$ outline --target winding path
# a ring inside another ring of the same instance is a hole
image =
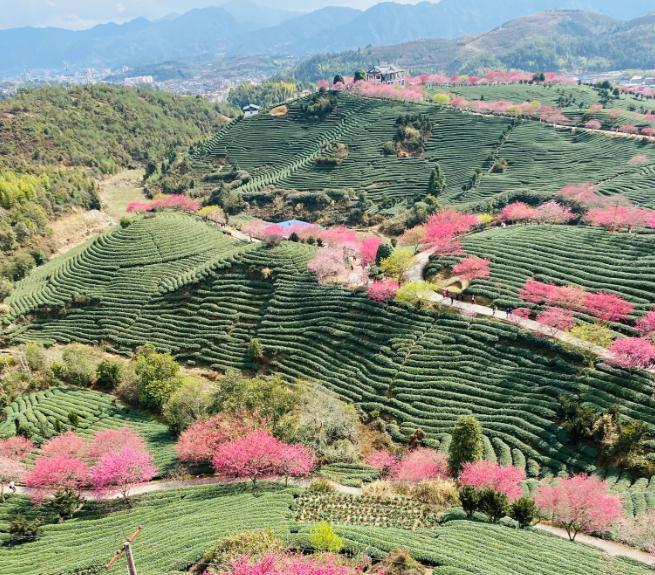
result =
[[[624,557],[655,567],[655,555],[615,542],[579,533],[575,542],[571,542],[572,545],[582,544],[596,548],[613,557]],[[130,495],[141,495],[171,490],[192,488],[202,486],[232,483],[217,477],[203,477],[184,480],[172,480],[154,481],[135,487],[130,491]],[[537,524],[532,528],[568,540],[569,538],[565,530],[548,524]],[[357,496],[362,495],[362,489],[335,483],[336,490],[340,493]],[[307,479],[303,480],[290,479],[288,484],[306,488],[312,480]],[[34,491],[17,485],[17,494],[28,495]],[[83,493],[88,500],[95,500],[94,496],[89,493]],[[121,494],[114,494],[108,499],[119,499]]]

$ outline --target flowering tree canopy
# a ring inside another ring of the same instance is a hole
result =
[[[277,475],[288,476],[301,476],[307,474],[307,470],[312,468],[314,463],[313,456],[310,451],[302,446],[296,446],[292,449],[286,444],[275,438],[270,432],[263,430],[257,430],[243,437],[221,444],[216,451],[212,460],[214,468],[219,475],[229,478],[249,479],[255,484],[258,479]],[[288,457],[294,457],[296,461],[289,462]]]
[[[146,446],[143,438],[130,428],[123,427],[116,429],[108,429],[97,432],[90,442],[86,451],[88,456],[94,459],[100,458],[106,453],[119,451],[126,447],[131,447],[135,449],[145,450]]]
[[[555,330],[564,331],[569,331],[574,326],[575,322],[574,314],[572,312],[559,308],[551,307],[544,310],[537,315],[536,320],[539,323]]]
[[[191,212],[195,212],[199,210],[201,206],[200,202],[191,199],[183,195],[165,195],[146,202],[133,202],[128,204],[127,209],[127,213],[140,212],[150,212],[168,209]]]
[[[360,254],[361,262],[364,267],[375,263],[378,250],[382,243],[382,239],[376,236],[370,236],[361,241]]]
[[[608,530],[622,515],[622,507],[620,498],[610,493],[606,483],[596,476],[578,475],[569,478],[559,479],[552,482],[542,484],[538,489],[535,496],[535,502],[541,512],[565,529],[573,541],[579,532],[591,533],[595,531],[603,532]]]
[[[368,455],[365,460],[366,464],[380,471],[383,477],[388,477],[394,473],[400,461],[400,458],[384,450],[376,451]]]
[[[14,436],[6,439],[0,440],[0,457],[7,458],[16,461],[24,461],[28,454],[36,448],[32,442],[32,441],[21,436]]]
[[[63,455],[46,458],[38,458],[34,466],[27,476],[25,482],[27,487],[39,490],[34,499],[39,500],[50,494],[61,491],[71,491],[78,494],[89,484],[90,470],[87,464],[80,459],[73,457]]]
[[[318,555],[299,556],[286,553],[273,553],[260,557],[253,557],[244,555],[232,561],[229,568],[221,572],[220,575],[357,575],[358,570],[349,566],[341,559],[334,555]]]
[[[308,264],[308,269],[316,275],[318,281],[322,283],[337,283],[345,280],[348,274],[344,260],[344,254],[342,249],[334,247],[325,247],[318,250],[314,257]]]
[[[83,459],[87,457],[89,447],[86,441],[73,432],[70,431],[54,437],[44,443],[39,452],[39,459],[55,458],[56,457]]]
[[[650,336],[655,334],[655,309],[648,312],[643,316],[639,319],[635,327],[642,335],[646,336]]]
[[[609,350],[613,356],[611,363],[620,367],[633,370],[640,369],[646,369],[652,366],[655,361],[655,347],[649,339],[645,338],[621,338],[614,341]]]
[[[585,297],[584,304],[586,311],[600,320],[607,322],[618,322],[627,319],[634,309],[634,304],[627,302],[617,295],[603,292],[589,294]]]
[[[384,279],[386,280],[376,281],[368,286],[368,298],[379,303],[384,302],[394,298],[399,288],[399,281],[392,279]]]
[[[406,453],[395,467],[393,475],[393,479],[398,481],[417,482],[424,480],[446,477],[448,473],[448,463],[446,454],[427,448],[419,448]]]
[[[431,249],[434,255],[440,257],[456,255],[462,252],[461,242],[456,238],[460,235],[469,232],[479,221],[476,215],[468,214],[463,214],[450,210],[445,210],[430,216],[423,228],[425,233],[423,240]]]
[[[459,479],[459,483],[463,486],[468,486],[478,489],[490,488],[499,493],[506,495],[509,500],[513,501],[523,496],[523,488],[521,483],[526,477],[525,471],[517,467],[511,466],[502,466],[490,461],[478,461],[474,462],[469,462],[464,464]]]
[[[266,420],[255,415],[251,417],[243,413],[233,417],[219,414],[205,420],[198,421],[182,432],[176,446],[177,454],[181,461],[193,463],[210,463],[218,447],[222,444],[248,434],[254,430],[268,427]]]
[[[500,212],[499,219],[506,222],[524,222],[533,220],[536,215],[536,209],[523,202],[513,202],[508,205]]]
[[[91,481],[94,491],[101,495],[116,491],[127,497],[130,488],[137,484],[150,481],[158,469],[153,465],[151,455],[146,451],[137,447],[127,445],[117,450],[105,452],[98,460],[91,471]]]
[[[585,123],[585,127],[588,129],[595,130],[599,130],[603,127],[600,121],[596,119],[591,119],[593,120],[590,120]]]
[[[484,278],[490,276],[490,271],[489,266],[491,262],[487,259],[483,259],[478,257],[472,256],[463,259],[452,268],[453,274],[465,280],[471,280]]]

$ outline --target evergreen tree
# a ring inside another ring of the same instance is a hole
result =
[[[449,467],[453,475],[458,475],[460,472],[464,463],[477,461],[483,458],[483,436],[481,427],[479,421],[473,416],[462,416],[458,420],[453,430],[451,443],[449,450]]]
[[[446,190],[446,179],[444,174],[438,162],[435,167],[432,171],[429,179],[427,191],[428,195],[434,196],[438,196]]]

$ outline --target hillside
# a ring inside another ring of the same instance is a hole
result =
[[[6,296],[11,286],[9,282],[22,278],[31,268],[47,259],[52,247],[49,222],[75,209],[99,209],[100,203],[96,188],[96,179],[126,168],[145,168],[149,164],[152,187],[164,186],[166,166],[191,145],[219,129],[226,121],[220,108],[198,99],[176,97],[166,93],[104,86],[78,86],[74,87],[49,87],[22,91],[15,97],[0,101],[0,255],[0,297]]]
[[[437,312],[424,312],[394,304],[380,306],[358,292],[319,285],[304,267],[314,248],[286,242],[275,249],[223,239],[218,231],[208,234],[207,225],[191,216],[166,214],[139,220],[39,269],[22,283],[7,303],[12,307],[10,338],[16,340],[103,342],[123,354],[148,341],[192,365],[209,365],[218,370],[249,368],[248,345],[254,337],[263,344],[270,367],[290,378],[317,380],[369,412],[377,411],[387,420],[390,434],[404,440],[419,426],[427,432],[433,446],[447,449],[453,423],[460,414],[475,414],[483,424],[487,456],[524,468],[530,476],[552,475],[564,470],[595,470],[593,450],[572,447],[557,422],[558,399],[562,393],[582,393],[589,403],[603,409],[618,403],[623,416],[655,424],[651,377],[617,370],[601,364],[590,369],[581,357],[506,324]],[[192,248],[198,237],[208,238],[206,253]]]
[[[523,69],[531,71],[554,70],[576,70],[595,71],[634,68],[655,68],[652,16],[621,22],[599,14],[581,11],[552,11],[517,17],[516,13],[499,26],[479,34],[464,36],[456,40],[427,37],[406,43],[386,46],[369,46],[357,50],[313,56],[296,68],[296,76],[303,81],[315,80],[386,62],[395,62],[415,74],[442,71],[450,73],[479,73],[491,68]]]
[[[194,163],[195,195],[208,195],[228,172],[229,166],[237,166],[251,177],[239,190],[253,212],[284,220],[294,215],[311,219],[321,216],[321,221],[345,219],[359,196],[374,204],[372,214],[409,207],[426,195],[430,173],[438,162],[446,178],[447,188],[439,197],[445,204],[486,209],[491,204],[527,194],[551,195],[567,184],[593,181],[603,183],[607,194],[623,194],[648,206],[655,205],[649,191],[652,185],[652,168],[655,158],[643,142],[610,137],[598,132],[553,127],[533,120],[522,120],[504,116],[485,116],[425,103],[405,104],[373,99],[365,99],[343,92],[337,95],[335,108],[321,120],[306,118],[302,100],[289,105],[288,114],[282,116],[265,113],[229,125],[204,146]],[[396,119],[405,115],[426,116],[433,127],[421,153],[410,155],[386,154],[383,147],[397,135]],[[538,96],[541,101],[568,101],[571,118],[581,119],[577,98],[582,98],[585,107],[599,100],[594,90],[563,87],[536,87],[537,94],[529,94],[530,86],[499,87],[507,92],[515,89],[518,102]],[[345,144],[348,155],[338,166],[323,166],[317,160],[327,142]],[[471,98],[493,99],[496,86],[471,88]],[[498,172],[492,168],[498,157],[507,160],[508,169]],[[645,165],[631,165],[630,160],[640,154],[646,156]]]

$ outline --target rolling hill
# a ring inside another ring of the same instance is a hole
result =
[[[581,357],[509,325],[436,312],[424,312],[394,304],[383,306],[368,300],[364,293],[319,285],[304,267],[316,248],[288,242],[273,248],[229,240],[192,215],[166,214],[137,220],[128,227],[100,237],[85,247],[45,265],[21,283],[7,303],[12,307],[10,338],[15,341],[103,343],[123,354],[148,341],[192,365],[208,365],[218,370],[249,368],[248,345],[253,337],[262,342],[272,369],[288,378],[316,380],[369,412],[378,411],[388,422],[388,430],[399,439],[407,439],[418,426],[426,431],[433,446],[445,449],[449,445],[451,428],[459,414],[475,414],[484,428],[487,456],[522,468],[532,477],[559,473],[564,470],[595,470],[593,449],[571,447],[556,420],[560,394],[581,392],[587,401],[602,409],[618,403],[624,416],[655,424],[655,408],[650,377],[601,366],[589,368]],[[196,248],[201,237],[206,247]],[[595,271],[601,281],[603,270]]]

